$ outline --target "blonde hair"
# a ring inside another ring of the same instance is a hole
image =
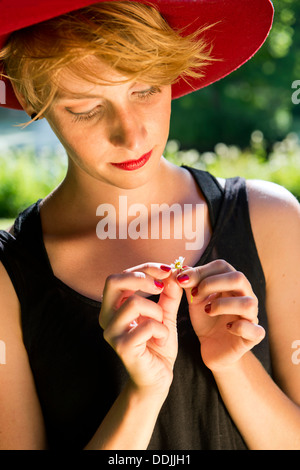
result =
[[[88,60],[92,55],[107,64],[130,80],[137,79],[156,86],[170,85],[175,83],[180,77],[186,80],[203,76],[203,67],[211,61],[211,49],[199,35],[199,31],[191,35],[183,36],[181,31],[174,31],[162,17],[155,7],[133,2],[104,2],[89,6],[14,32],[0,53],[0,60],[3,60],[7,78],[11,80],[17,92],[23,96],[27,104],[31,105],[38,113],[38,117],[46,111],[52,103],[59,89],[58,78],[61,72],[66,69],[72,73],[94,83],[101,81],[94,71]]]

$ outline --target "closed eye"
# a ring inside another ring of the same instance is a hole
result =
[[[156,94],[161,92],[161,90],[160,88],[156,86],[153,86],[148,89],[142,91],[134,92],[136,96],[141,99],[146,99]]]
[[[72,122],[85,121],[87,121],[93,118],[98,115],[102,115],[103,113],[103,106],[99,105],[97,106],[91,110],[86,112],[75,113],[75,112],[68,108],[66,108],[67,111],[73,115],[73,117]]]

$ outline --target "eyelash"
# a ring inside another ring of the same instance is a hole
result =
[[[161,90],[160,88],[156,86],[153,86],[147,90],[141,92],[137,92],[138,97],[142,99],[146,99],[153,95],[154,95],[161,92]]]
[[[102,106],[97,106],[95,109],[87,113],[73,113],[70,111],[73,115],[72,123],[73,122],[87,121],[93,118],[97,115],[101,113],[102,109],[103,109]],[[151,97],[151,96],[161,92],[160,88],[155,86],[153,86],[147,90],[139,92],[136,92],[136,94],[140,100],[145,100]]]
[[[97,106],[95,109],[87,113],[73,113],[72,112],[73,116],[72,122],[85,121],[87,121],[91,119],[97,115],[101,113],[102,106]]]

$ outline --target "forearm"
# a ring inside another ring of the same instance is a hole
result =
[[[218,372],[213,372],[222,398],[230,414],[242,435],[249,449],[259,449],[263,450],[278,449],[300,449],[300,408],[285,395],[274,382],[254,355],[249,351],[244,357],[233,366]]]
[[[149,443],[159,412],[167,394],[153,394],[146,392],[142,393],[135,388],[133,384],[129,381],[110,410],[93,437],[84,450],[145,450]]]

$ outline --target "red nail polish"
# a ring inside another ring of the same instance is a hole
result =
[[[191,293],[192,296],[196,296],[198,292],[198,287],[196,286],[192,288]]]
[[[189,280],[189,276],[185,274],[182,274],[178,276],[177,279],[180,283],[183,282],[187,281]]]
[[[162,265],[161,264],[160,269],[166,272],[169,272],[171,269],[171,267],[164,265]]]
[[[204,309],[206,313],[210,313],[211,311],[211,303],[210,303],[206,305]]]
[[[157,288],[158,287],[160,289],[164,287],[164,283],[163,282],[158,280],[154,280],[154,282]]]

